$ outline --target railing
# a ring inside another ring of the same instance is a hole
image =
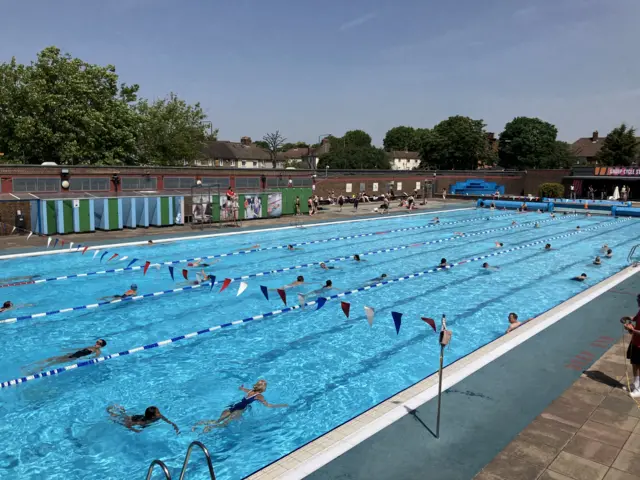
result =
[[[635,254],[637,248],[638,246],[639,248],[640,244],[636,244],[638,245],[633,246],[630,251],[627,258],[628,263],[637,263],[637,261],[635,262],[633,262],[633,257]]]
[[[210,477],[211,480],[216,480],[214,470],[209,452],[205,445],[198,441],[193,441],[189,446],[186,453],[184,462],[180,473],[179,480],[184,480],[192,451],[195,446],[199,447],[205,455]],[[166,480],[171,480],[171,475],[166,465],[161,460],[157,459],[151,463],[147,473],[146,480],[150,480],[156,465],[162,469]]]
[[[150,480],[154,470],[154,468],[157,464],[162,470],[165,476],[166,480],[171,480],[171,475],[166,465],[160,460],[156,459],[155,458],[150,465],[147,473],[146,480]]]

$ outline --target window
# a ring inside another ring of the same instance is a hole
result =
[[[293,182],[293,186],[296,187],[311,187],[313,183],[312,179],[307,177],[294,177],[292,178]]]
[[[364,183],[360,183],[360,192],[365,192],[366,188],[366,184]]]
[[[86,178],[72,177],[70,180],[70,191],[109,191],[110,186],[108,178]]]
[[[259,178],[255,177],[236,177],[235,183],[236,189],[251,188],[259,188],[260,182]]]
[[[57,178],[13,178],[13,192],[59,192],[61,180]]]
[[[397,187],[396,191],[399,192],[403,191],[402,190],[402,182],[397,182]]]
[[[164,189],[188,189],[196,185],[195,177],[164,177]]]
[[[246,161],[244,160],[243,159],[241,163],[244,168],[246,165]]]
[[[121,190],[157,190],[157,178],[153,177],[121,177]]]
[[[286,187],[287,185],[287,180],[283,178],[277,177],[267,177],[267,187]]]
[[[253,167],[256,168],[258,167],[258,163],[257,161],[253,161]]]
[[[203,187],[204,186],[214,188],[218,187],[222,189],[227,189],[230,185],[230,181],[229,177],[201,177]]]

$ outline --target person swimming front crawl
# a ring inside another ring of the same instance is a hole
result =
[[[159,420],[162,420],[171,425],[178,435],[180,433],[179,429],[176,424],[175,424],[162,415],[157,407],[151,406],[146,408],[144,415],[127,415],[125,408],[119,405],[113,405],[106,408],[110,416],[114,418],[114,421],[137,433],[141,433],[143,429],[151,425]]]
[[[122,299],[135,296],[137,295],[138,286],[135,284],[130,285],[130,289],[125,292],[121,295],[115,295],[103,297],[102,297],[98,300],[108,301],[106,300],[111,300]]]
[[[281,287],[279,289],[284,289],[284,290],[296,287],[301,285],[306,284],[304,277],[301,275],[297,277],[296,281],[292,282]],[[278,290],[278,288],[274,289],[270,289],[276,291]]]
[[[585,273],[583,273],[580,275],[572,278],[572,280],[576,281],[580,281],[581,282],[586,280],[587,278],[587,274]]]
[[[504,246],[504,243],[500,242],[495,242],[495,246],[498,248],[500,248]]]
[[[319,266],[320,266],[321,269],[325,270],[329,270],[338,269],[334,266],[327,266],[325,262],[320,262]]]
[[[385,273],[384,272],[381,276],[371,279],[368,281],[367,282],[368,285],[373,283],[377,283],[383,281],[387,278],[387,274]]]
[[[500,267],[495,266],[491,266],[486,262],[482,264],[482,268],[488,270],[499,270]]]
[[[197,426],[202,425],[206,425],[203,430],[204,434],[215,428],[219,428],[227,426],[232,421],[240,417],[248,407],[250,407],[254,401],[258,401],[268,408],[283,408],[289,406],[286,404],[269,404],[263,395],[267,388],[267,382],[264,380],[260,380],[249,390],[242,385],[238,388],[246,394],[240,401],[230,405],[229,408],[225,409],[217,420],[204,420],[197,422],[192,431],[196,430]]]
[[[312,295],[318,295],[330,290],[337,290],[337,288],[332,286],[332,281],[330,280],[326,280],[325,285],[318,289],[314,290],[302,295],[305,298]]]

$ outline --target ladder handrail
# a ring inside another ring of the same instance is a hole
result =
[[[193,447],[198,446],[203,452],[206,458],[208,468],[211,480],[216,480],[216,479],[211,459],[209,452],[205,445],[200,442],[196,440],[191,443],[188,448],[183,465],[182,469],[180,473],[179,480],[183,480],[186,473],[186,471],[190,457]]]
[[[627,258],[627,260],[630,264],[631,263],[633,255],[634,255],[637,248],[638,246],[639,248],[640,244],[635,244],[631,249]]]
[[[158,459],[156,459],[152,461],[150,465],[147,473],[146,480],[150,480],[155,466],[158,465],[162,470],[165,476],[166,480],[171,480],[171,475],[165,463]]]

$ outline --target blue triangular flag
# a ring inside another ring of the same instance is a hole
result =
[[[216,277],[212,275],[209,276],[209,280],[211,283],[210,292],[211,292],[214,286],[216,281]]]
[[[396,330],[396,331],[398,335],[400,330],[401,324],[401,318],[403,314],[398,312],[392,312],[392,315]]]
[[[108,253],[106,250],[102,255],[100,259],[101,264],[103,259]]]
[[[127,268],[131,267],[134,263],[138,261],[138,260],[139,259],[135,258],[127,265],[126,269]]]
[[[172,266],[168,266],[169,271],[172,279],[173,280],[175,281],[174,276],[174,267]]]
[[[323,297],[319,297],[316,301],[317,302],[317,306],[316,310],[318,310],[324,306],[327,300],[327,299]]]
[[[55,240],[53,248],[55,248],[57,246],[59,239],[57,238],[55,238]]]
[[[78,251],[82,246],[82,244],[78,244],[76,248],[77,248]]]
[[[268,289],[266,286],[260,286],[260,288],[263,294],[267,300],[269,300]]]

